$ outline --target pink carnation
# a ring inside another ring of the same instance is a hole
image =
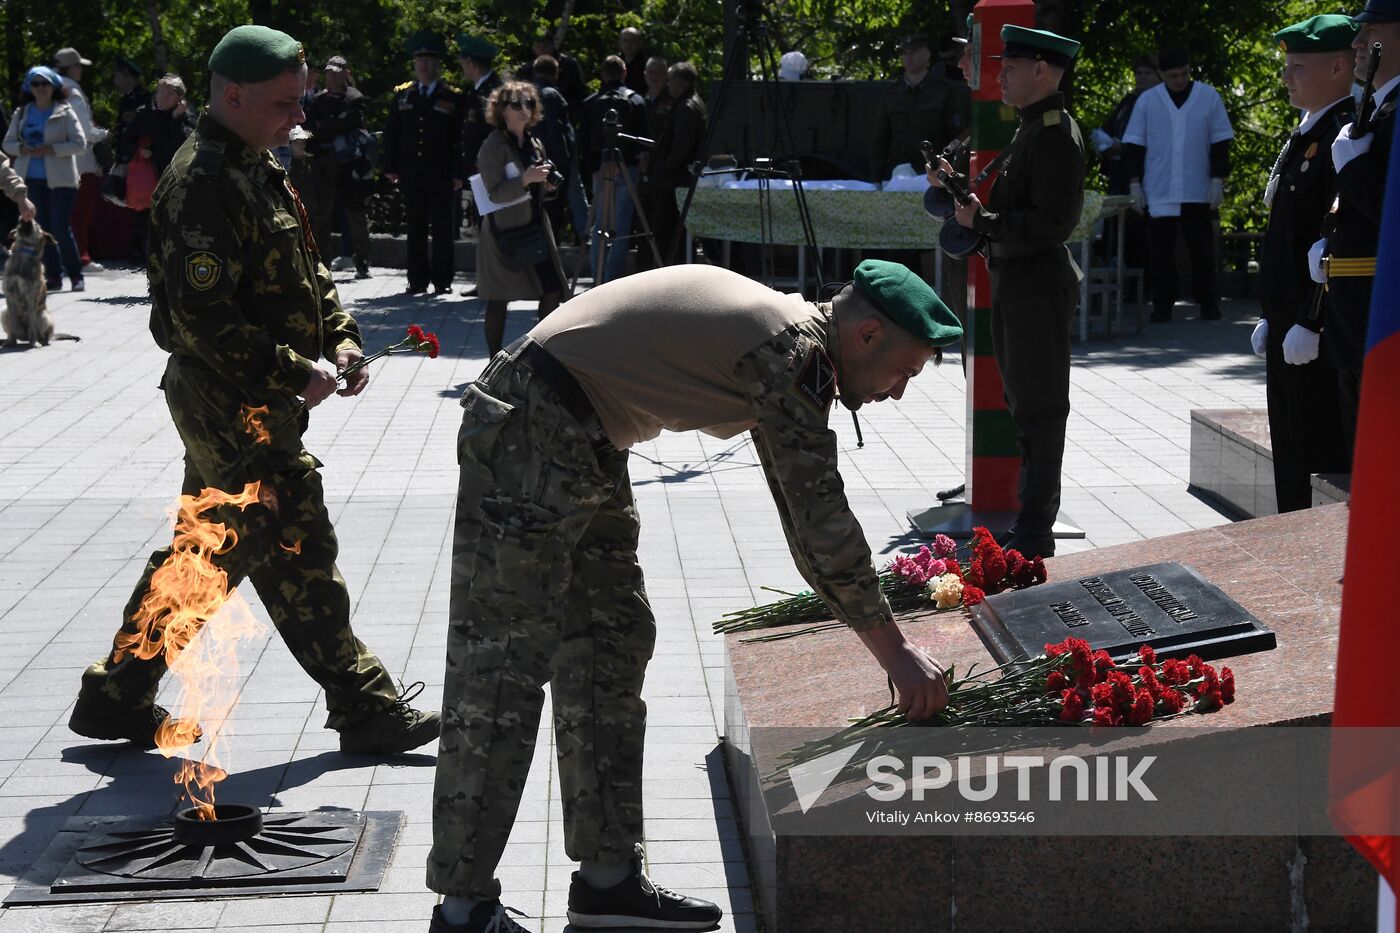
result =
[[[953,554],[956,550],[956,544],[949,536],[942,534],[937,534],[934,539],[933,546],[933,555],[939,558],[945,558]]]

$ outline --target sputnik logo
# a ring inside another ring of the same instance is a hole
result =
[[[864,743],[859,742],[847,747],[800,764],[788,769],[790,782],[796,794],[801,811],[805,815],[835,779],[846,767]]]

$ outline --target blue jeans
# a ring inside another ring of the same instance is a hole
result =
[[[632,232],[634,207],[628,187],[622,177],[618,175],[613,186],[613,214],[611,228],[616,237],[628,237]],[[596,271],[602,241],[599,235],[602,228],[602,218],[596,215],[603,207],[601,195],[603,173],[606,167],[594,173],[593,186],[593,200],[595,215],[589,267]],[[621,277],[632,242],[629,238],[610,244],[602,281],[610,281]],[[639,178],[637,165],[626,167],[634,186],[638,185]]]
[[[45,231],[51,234],[57,242],[57,247],[53,244],[47,244],[43,258],[47,281],[52,282],[60,281],[64,272],[74,281],[82,277],[80,256],[71,225],[71,216],[78,189],[64,187],[50,188],[46,180],[27,178],[28,196],[36,208],[36,218]]]

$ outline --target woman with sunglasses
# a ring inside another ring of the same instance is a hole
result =
[[[45,250],[44,261],[48,290],[59,290],[62,286],[62,273],[67,272],[73,291],[83,291],[85,287],[78,248],[71,226],[71,216],[79,182],[76,156],[86,150],[86,140],[76,112],[67,101],[67,94],[57,73],[44,65],[28,70],[21,87],[21,104],[13,113],[3,143],[4,152],[15,157],[15,171],[24,179],[40,225],[56,239],[58,246],[50,243]]]
[[[493,92],[486,105],[486,120],[494,129],[480,147],[477,164],[486,192],[495,204],[511,204],[486,216],[482,223],[477,266],[477,296],[486,302],[485,338],[491,356],[502,349],[508,301],[538,299],[538,316],[540,320],[559,305],[566,283],[551,225],[543,206],[552,165],[547,161],[543,144],[530,131],[543,117],[538,90],[531,84],[511,80]],[[547,255],[538,263],[520,268],[501,246],[508,232],[537,224],[548,247]]]

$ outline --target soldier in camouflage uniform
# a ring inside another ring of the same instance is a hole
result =
[[[299,663],[325,689],[329,727],[340,731],[343,752],[398,753],[431,741],[438,733],[438,717],[411,709],[376,656],[354,636],[349,623],[350,599],[336,565],[337,541],[324,501],[317,460],[301,444],[308,417],[297,395],[311,408],[337,389],[336,376],[314,364],[324,356],[342,369],[361,358],[359,327],[341,307],[331,278],[317,253],[304,209],[269,147],[286,143],[291,129],[304,118],[298,102],[306,70],[300,44],[282,32],[246,25],[229,32],[211,54],[212,104],[161,179],[153,200],[150,262],[151,330],[159,346],[171,353],[161,386],[185,450],[184,495],[214,488],[235,494],[256,480],[275,497],[241,511],[224,507],[216,515],[237,533],[236,545],[212,561],[228,574],[230,587],[250,577],[280,634]],[[113,651],[87,669],[69,728],[83,736],[149,743],[168,712],[153,703],[166,666],[163,655],[143,661],[114,643]],[[172,549],[155,551],[124,612],[122,633],[135,633],[134,616]],[[242,409],[266,405],[270,444],[258,444],[241,426]],[[368,381],[362,369],[337,394],[358,395]]]
[[[646,711],[640,692],[657,631],[637,559],[639,523],[628,475],[628,448],[668,430],[700,430],[723,439],[749,429],[798,568],[838,618],[852,626],[890,674],[910,715],[926,718],[947,703],[941,667],[903,639],[880,590],[869,547],[845,497],[837,466],[837,441],[827,422],[838,389],[846,407],[896,397],[939,348],[962,337],[956,319],[924,282],[896,262],[867,261],[829,306],[782,294],[717,266],[680,265],[619,279],[568,302],[495,358],[463,397],[464,417],[458,443],[460,469],[443,714],[427,885],[447,896],[431,922],[438,933],[521,929],[505,915],[495,871],[511,830],[533,753],[545,682],[551,685],[568,855],[582,863],[570,888],[568,918],[575,928],[658,925],[670,929],[707,929],[721,918],[719,907],[651,884],[636,857],[643,831],[642,766]]]

